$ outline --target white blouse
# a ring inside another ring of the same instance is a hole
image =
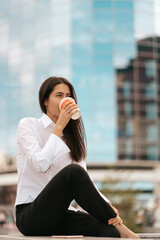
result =
[[[55,124],[45,113],[40,119],[32,118],[25,118],[21,119],[18,126],[17,139],[17,162],[18,180],[17,193],[15,205],[32,202],[39,194],[53,177],[62,169],[66,166],[72,163],[79,164],[87,171],[86,164],[84,160],[80,162],[73,162],[69,154],[70,150],[63,140],[54,134],[52,132],[54,128]],[[106,197],[100,193],[103,198],[108,202],[110,201]],[[69,210],[74,208],[70,205]]]

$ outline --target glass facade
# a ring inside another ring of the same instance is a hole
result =
[[[38,92],[40,84],[47,78],[54,75],[68,78],[75,87],[86,130],[88,143],[88,162],[105,163],[115,162],[119,159],[124,160],[150,160],[157,161],[160,157],[160,112],[159,108],[160,98],[160,30],[159,26],[160,18],[160,0],[38,0],[0,0],[0,108],[1,115],[0,124],[0,152],[10,157],[16,155],[15,144],[17,125],[20,119],[27,116],[40,117],[41,113],[38,104]]]
[[[131,59],[126,67],[117,69],[117,104],[119,105],[118,118],[119,131],[121,135],[118,141],[118,147],[119,159],[144,160],[159,160],[160,156],[159,147],[160,146],[159,139],[159,122],[160,118],[159,111],[160,95],[159,97],[160,81],[160,54],[159,56],[160,48],[160,37],[155,36],[151,36],[143,39],[137,40],[136,47],[136,57]],[[132,141],[133,148],[129,155],[124,149],[129,137],[131,143]],[[131,133],[126,135],[126,123],[128,127],[128,121],[130,124],[127,132]]]

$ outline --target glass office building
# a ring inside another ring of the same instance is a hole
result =
[[[160,112],[159,108],[160,98],[160,54],[160,37],[149,37],[139,40],[137,43],[136,50],[137,48],[137,53],[135,58],[131,59],[126,67],[117,69],[117,89],[118,119],[118,124],[119,134],[118,139],[119,159],[153,160],[154,161],[160,159],[160,153],[159,148],[160,144],[159,139],[160,130],[159,125],[160,121]]]
[[[38,104],[38,92],[40,84],[48,77],[56,75],[68,78],[75,87],[86,130],[88,143],[88,162],[105,163],[113,163],[119,160],[149,160],[158,161],[160,156],[160,114],[159,110],[160,94],[160,0],[22,0],[0,0],[0,110],[1,114],[0,123],[0,153],[9,156],[16,156],[15,144],[17,125],[20,119],[27,116],[40,117],[41,113]]]

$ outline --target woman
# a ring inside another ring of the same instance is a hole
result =
[[[108,237],[118,237],[137,238],[139,237],[123,225],[117,210],[111,204],[97,189],[87,173],[85,161],[86,153],[85,133],[82,120],[81,118],[75,121],[71,119],[73,112],[79,106],[71,101],[65,103],[61,111],[59,109],[59,103],[65,97],[72,97],[77,102],[75,91],[71,83],[66,79],[59,77],[50,77],[42,83],[39,92],[39,101],[41,109],[44,114],[41,119],[29,118],[25,118],[20,121],[18,128],[17,140],[18,154],[17,158],[18,178],[18,184],[16,202],[16,224],[19,230],[25,235],[37,235],[41,236],[48,235],[78,235]],[[73,199],[88,213],[74,210],[70,204]]]

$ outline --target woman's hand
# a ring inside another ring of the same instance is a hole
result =
[[[63,131],[64,127],[65,128],[72,116],[76,111],[72,111],[78,108],[78,105],[76,104],[71,100],[70,102],[65,103],[59,115],[59,117],[56,123],[56,125],[52,133],[56,134],[60,138]]]
[[[114,218],[109,219],[108,223],[109,225],[113,225],[114,226],[118,224],[121,225],[123,222],[119,215],[118,209],[116,209],[111,203],[110,205],[117,214],[118,215]]]
[[[72,99],[70,102],[65,103],[59,115],[59,117],[56,124],[57,125],[61,126],[64,129],[65,128],[72,116],[75,112],[75,110],[73,113],[73,109],[74,110],[78,108],[78,105],[73,102],[72,103]]]

